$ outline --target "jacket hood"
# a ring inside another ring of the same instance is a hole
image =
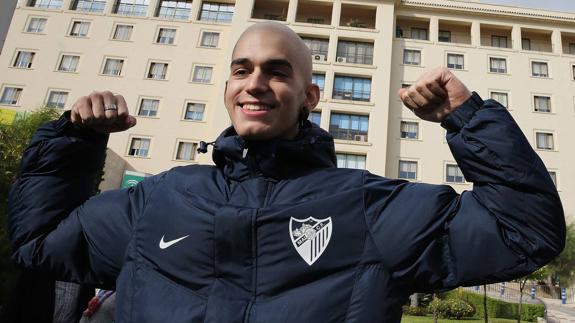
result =
[[[221,168],[226,176],[235,180],[242,180],[256,176],[263,176],[277,179],[294,178],[314,169],[336,167],[336,160],[334,144],[332,136],[324,130],[309,121],[305,121],[296,138],[290,140],[280,139],[265,141],[249,141],[239,137],[233,127],[226,128],[215,142],[212,157],[217,167]]]

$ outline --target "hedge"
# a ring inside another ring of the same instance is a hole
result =
[[[487,301],[488,317],[493,318],[498,318],[517,319],[518,304],[514,303],[510,303],[488,297]],[[458,298],[466,300],[476,308],[475,318],[483,318],[484,313],[483,306],[483,295],[470,292],[454,290],[446,293],[445,298]],[[544,317],[545,309],[544,305],[538,304],[528,304],[522,303],[522,311],[521,320],[534,322],[537,321],[537,317]],[[525,298],[529,296],[528,295],[523,297]]]

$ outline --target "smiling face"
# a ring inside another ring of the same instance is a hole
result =
[[[238,135],[248,140],[268,140],[278,138],[290,139],[296,136],[298,132],[298,118],[303,110],[310,111],[316,106],[319,99],[319,88],[311,83],[311,60],[309,51],[298,36],[285,26],[273,23],[261,23],[251,27],[243,33],[236,45],[232,57],[231,69],[225,92],[225,105]]]

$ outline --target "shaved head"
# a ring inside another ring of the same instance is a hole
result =
[[[236,49],[240,43],[244,41],[247,38],[256,37],[264,40],[278,40],[285,44],[288,51],[287,56],[291,57],[293,60],[294,67],[298,69],[307,84],[311,84],[312,70],[311,52],[300,37],[291,29],[285,25],[274,22],[260,22],[248,27],[241,35],[235,45],[232,54],[232,61],[236,56]]]

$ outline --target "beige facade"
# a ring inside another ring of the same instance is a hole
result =
[[[411,84],[427,69],[446,65],[472,89],[485,98],[493,97],[505,103],[555,178],[568,218],[575,221],[575,150],[570,142],[575,134],[575,14],[482,4],[475,1],[389,0],[235,0],[186,1],[140,0],[19,0],[0,60],[0,109],[30,110],[47,103],[68,107],[80,96],[107,89],[123,94],[133,114],[138,117],[138,125],[125,133],[115,134],[110,138],[104,189],[119,187],[125,171],[154,174],[175,166],[211,162],[209,154],[199,155],[194,152],[199,140],[212,141],[229,123],[222,99],[233,43],[247,26],[263,19],[272,19],[286,24],[302,36],[313,52],[315,81],[323,85],[323,95],[313,119],[335,136],[339,165],[365,168],[384,176],[451,185],[459,191],[472,188],[461,175],[445,141],[445,132],[439,125],[420,121],[400,103],[396,93],[401,86]]]

